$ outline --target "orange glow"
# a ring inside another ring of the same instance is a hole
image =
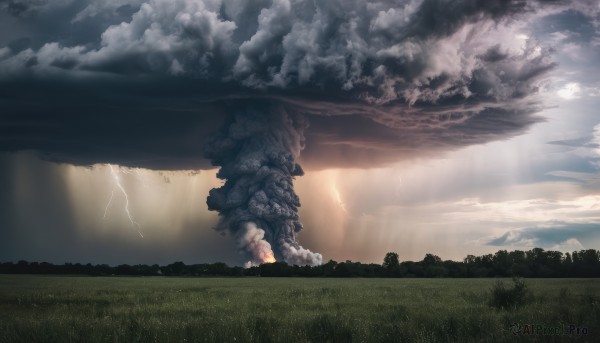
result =
[[[266,254],[263,259],[263,263],[272,263],[276,262],[276,260],[274,255],[271,251],[271,253]]]

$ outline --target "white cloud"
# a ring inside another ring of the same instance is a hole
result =
[[[471,198],[463,199],[455,203],[456,209],[443,215],[454,220],[494,221],[508,223],[517,223],[520,225],[527,223],[535,224],[550,221],[560,221],[586,223],[600,221],[600,195],[587,195],[569,199],[565,198],[560,199],[544,198],[534,198],[519,200],[512,200],[496,202],[485,202],[478,198]]]
[[[600,223],[575,224],[571,223],[553,222],[549,222],[539,226],[511,230],[507,231],[500,235],[479,239],[474,242],[497,247],[518,248],[516,249],[539,247],[551,250],[556,250],[565,252],[570,251],[585,249],[585,246],[593,246],[598,243],[600,236]]]
[[[549,247],[549,250],[553,250],[557,251],[568,252],[583,250],[585,249],[585,248],[582,243],[578,240],[574,238],[570,238],[570,239],[564,241],[558,244]]]
[[[595,151],[598,156],[600,156],[600,124],[599,124],[594,127],[593,135],[594,134],[592,141],[592,142],[595,146]]]
[[[549,35],[550,37],[551,42],[556,43],[554,44],[559,43],[564,40],[570,37],[566,34],[565,33],[560,31],[555,31],[557,32],[554,32]]]
[[[581,88],[579,84],[574,82],[565,85],[560,89],[557,91],[557,95],[562,98],[567,100],[571,100],[576,99],[580,97]]]
[[[588,92],[588,96],[593,97],[600,97],[600,88],[598,87],[591,87],[587,89]]]

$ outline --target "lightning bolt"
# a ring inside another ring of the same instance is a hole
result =
[[[111,196],[105,208],[103,219],[106,220],[108,214],[109,208],[112,202],[114,195],[114,190],[111,191]]]
[[[119,172],[120,169],[116,170],[111,164],[108,164],[112,176],[115,182],[115,186],[118,188],[125,198],[125,207],[124,209],[132,225],[137,231],[139,235],[144,239],[144,237],[141,231],[141,225],[135,221],[130,211],[129,206],[129,197],[125,189],[121,183]],[[111,196],[107,205],[105,209],[104,216],[105,220],[108,213],[109,208],[112,202],[114,195],[115,189],[112,189]],[[129,171],[124,171],[125,174],[129,174]]]
[[[338,204],[344,213],[347,213],[347,210],[345,204],[342,199],[339,191],[336,184],[334,182],[332,185],[332,193],[335,200]]]

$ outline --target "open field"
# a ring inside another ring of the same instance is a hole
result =
[[[203,341],[246,342],[284,342],[329,341],[333,342],[456,341],[512,341],[516,338],[526,341],[571,340],[595,342],[600,341],[600,279],[526,279],[530,293],[527,303],[517,308],[497,309],[489,305],[490,291],[497,279],[415,279],[233,278],[100,277],[0,275],[0,342],[184,342]],[[573,324],[580,328],[587,327],[587,335],[544,336],[540,334],[514,337],[509,328],[515,322],[523,325],[530,324],[552,327]]]

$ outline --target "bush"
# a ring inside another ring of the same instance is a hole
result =
[[[528,290],[524,280],[517,278],[513,278],[513,287],[508,289],[502,281],[498,281],[491,290],[491,294],[490,305],[497,308],[503,309],[511,307],[517,307],[525,303],[528,299]]]

